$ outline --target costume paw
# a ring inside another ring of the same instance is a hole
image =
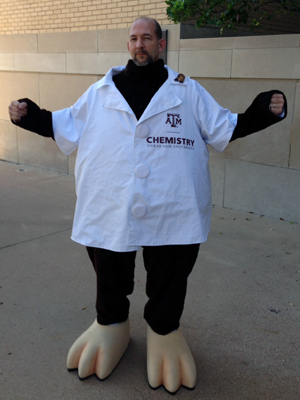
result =
[[[156,334],[148,325],[147,332],[147,362],[148,382],[153,389],[157,389],[159,386],[163,385],[167,391],[173,394],[179,389],[181,385],[192,390],[196,384],[196,367],[194,359],[180,329],[165,335]]]
[[[113,371],[119,362],[128,347],[130,338],[130,328],[129,319],[126,321],[116,325],[109,326],[101,325],[96,321],[91,325],[89,329],[82,334],[74,343],[69,352],[67,360],[67,368],[70,370],[78,369],[78,375],[81,380],[95,374],[101,380],[106,379]]]

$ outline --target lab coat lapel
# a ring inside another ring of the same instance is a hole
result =
[[[106,88],[105,99],[103,105],[105,107],[127,112],[127,113],[134,114],[128,103],[115,86],[111,85],[110,85]]]
[[[181,104],[182,102],[173,89],[168,78],[165,82],[153,97],[147,107],[139,120],[139,124],[147,119],[148,119],[157,114],[173,108]]]

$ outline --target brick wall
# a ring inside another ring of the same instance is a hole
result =
[[[170,23],[166,16],[166,3],[162,0],[131,0],[124,1],[116,0],[28,0],[24,0],[20,2],[14,2],[10,0],[1,0],[0,7],[0,34],[4,35],[13,34],[22,34],[64,32],[93,30],[106,29],[127,28],[136,17],[143,15],[154,17],[159,23],[163,24]]]
[[[136,17],[143,15],[154,17],[161,24],[170,24],[171,22],[167,19],[166,12],[167,5],[164,0],[115,0],[24,0],[20,2],[13,2],[10,0],[1,0],[0,5],[0,35],[19,34],[30,34],[79,31],[127,28]],[[269,22],[266,26],[268,30],[255,31],[260,34],[300,33],[300,15],[299,13],[292,17],[287,15]],[[242,26],[237,29],[242,32],[249,30]],[[273,9],[269,5],[266,11]]]

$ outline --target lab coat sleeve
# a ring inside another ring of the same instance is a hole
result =
[[[69,155],[78,147],[83,131],[86,125],[86,122],[89,116],[89,89],[73,106],[52,113],[53,128],[55,140],[60,149],[64,154]]]
[[[225,109],[219,105],[209,93],[200,85],[196,83],[195,91],[193,91],[194,95],[193,102],[195,108],[196,120],[198,121],[200,134],[205,143],[211,146],[218,152],[222,152],[230,141],[234,130],[237,124],[237,119],[238,115],[232,113],[227,109]]]

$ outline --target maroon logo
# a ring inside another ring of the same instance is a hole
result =
[[[172,128],[177,128],[177,126],[182,124],[180,116],[180,114],[169,114],[168,112],[167,117],[166,124],[170,124]]]

